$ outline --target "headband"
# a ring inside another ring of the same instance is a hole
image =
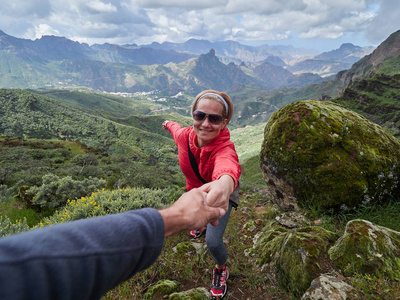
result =
[[[214,93],[206,93],[201,96],[200,96],[196,102],[196,104],[197,104],[199,100],[208,95],[212,95],[217,97],[221,100],[222,100],[225,106],[227,116],[228,114],[228,105],[226,101],[223,97],[218,94]]]

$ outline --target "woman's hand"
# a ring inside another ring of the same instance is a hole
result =
[[[170,121],[166,120],[162,123],[162,127],[165,131],[167,129],[166,124]]]
[[[234,190],[234,181],[230,175],[222,175],[219,179],[203,185],[199,189],[204,192],[207,193],[206,200],[207,205],[213,207],[218,207],[223,209],[226,211],[228,210],[229,202],[229,198]]]
[[[221,208],[208,206],[205,202],[205,193],[196,188],[184,194],[171,206],[165,209],[159,211],[164,220],[165,232],[165,236],[175,235],[183,231],[188,231],[194,228],[200,228],[210,223],[214,226],[218,226],[218,220],[227,212]]]

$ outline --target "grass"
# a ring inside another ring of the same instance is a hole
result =
[[[400,284],[397,282],[390,281],[385,278],[373,276],[369,274],[357,274],[353,277],[349,279],[352,286],[356,288],[364,298],[368,300],[373,299],[400,299]]]
[[[377,225],[389,228],[400,232],[400,202],[393,198],[388,204],[373,204],[365,205],[353,210],[343,210],[339,212],[329,211],[322,211],[317,205],[306,205],[304,210],[309,218],[318,219],[322,222],[322,226],[327,230],[340,232],[344,230],[345,226],[350,220],[361,219],[369,221]]]
[[[26,217],[26,222],[29,227],[33,227],[38,224],[39,224],[42,219],[51,215],[54,212],[51,210],[44,210],[40,212],[30,208],[27,208],[25,204],[17,200],[10,200],[12,201],[2,202],[0,206],[0,216],[7,216],[12,223],[16,223],[18,220],[22,220]]]

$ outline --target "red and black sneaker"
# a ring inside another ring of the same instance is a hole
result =
[[[226,283],[229,276],[229,272],[226,266],[225,269],[221,269],[214,268],[213,273],[213,281],[210,293],[211,294],[211,298],[216,298],[220,299],[224,297],[226,295],[227,289],[227,283]]]
[[[201,235],[206,232],[206,227],[204,227],[198,230],[194,230],[190,231],[190,235],[192,238],[196,238],[194,239],[201,237],[199,236],[203,236]]]

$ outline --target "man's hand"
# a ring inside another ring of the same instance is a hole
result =
[[[220,207],[226,211],[228,210],[229,202],[229,198],[234,190],[234,182],[231,176],[227,175],[222,175],[219,179],[203,185],[199,189],[207,194],[206,198],[206,202],[208,206],[216,207]]]
[[[182,195],[174,204],[167,208],[159,211],[164,220],[165,230],[165,236],[170,236],[175,235],[183,231],[189,231],[195,228],[200,228],[210,223],[215,226],[218,224],[218,219],[222,217],[227,211],[219,207],[212,207],[206,204],[205,199],[205,193],[200,191],[199,189],[192,189],[192,190]]]

